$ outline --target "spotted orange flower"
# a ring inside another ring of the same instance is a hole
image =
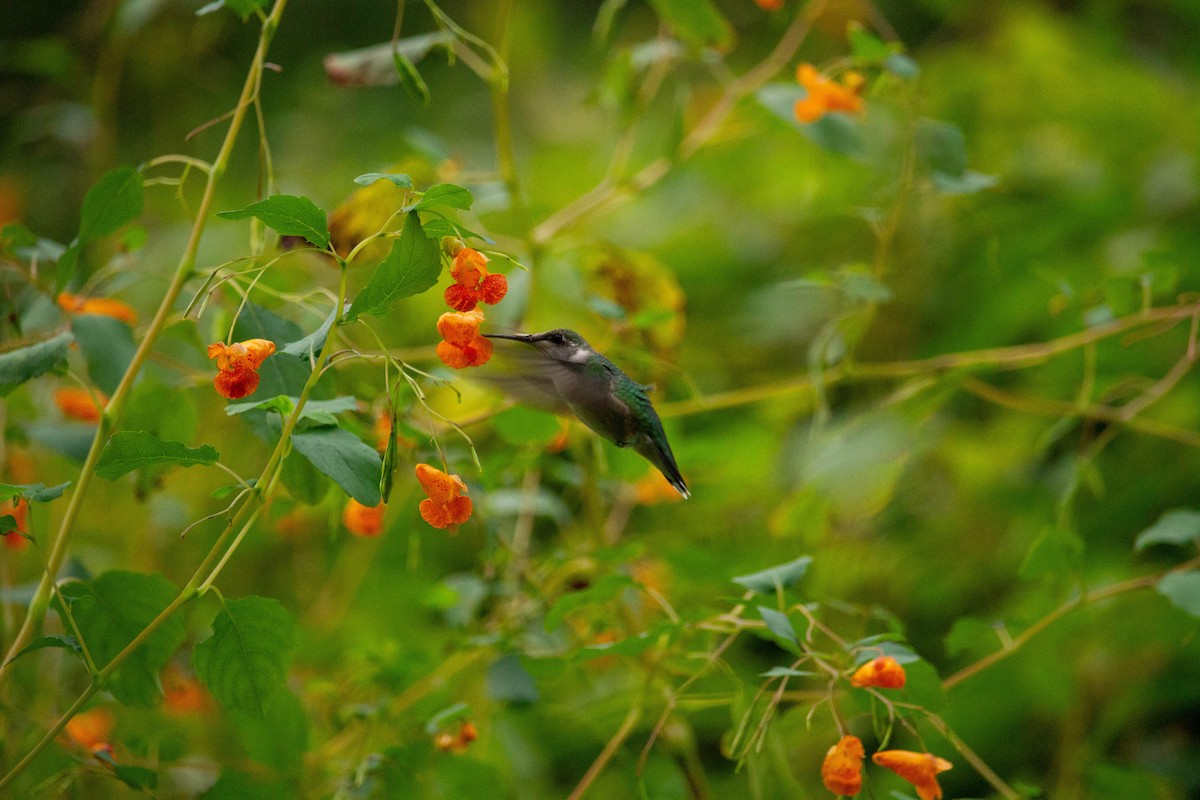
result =
[[[470,744],[478,738],[478,732],[476,726],[468,720],[462,722],[456,734],[445,731],[440,732],[435,736],[434,743],[435,747],[444,752],[459,754],[464,753]]]
[[[379,536],[383,530],[384,505],[382,502],[373,507],[365,506],[351,497],[343,510],[342,522],[348,531],[358,536],[369,538]]]
[[[113,714],[109,708],[100,706],[80,713],[71,718],[65,728],[65,734],[69,741],[90,752],[111,751],[109,740],[113,727]]]
[[[173,714],[180,715],[202,713],[211,709],[211,697],[205,688],[194,676],[186,675],[172,663],[164,669],[161,675],[164,699],[164,707]]]
[[[12,498],[0,504],[0,517],[11,516],[14,520],[15,528],[3,535],[5,544],[9,549],[18,550],[25,548],[28,544],[26,537],[29,532],[28,516],[29,512],[29,503],[23,498]]]
[[[464,522],[471,516],[473,506],[470,498],[463,496],[467,491],[467,486],[458,475],[448,474],[424,463],[415,465],[416,475],[428,497],[420,503],[419,510],[424,520],[435,528],[444,529]]]
[[[137,324],[137,313],[130,306],[123,302],[109,298],[95,298],[78,296],[63,292],[57,296],[57,304],[64,310],[70,313],[108,316],[124,322],[132,327]]]
[[[107,398],[99,392],[94,400],[92,393],[82,388],[70,387],[64,387],[56,390],[54,397],[55,403],[66,418],[84,422],[94,423],[99,422],[103,405],[107,404]]]
[[[489,259],[478,251],[468,247],[463,247],[455,253],[450,273],[455,282],[444,293],[445,302],[452,308],[460,312],[472,311],[480,301],[493,306],[506,296],[508,288],[507,279],[502,274],[489,274],[486,265]]]
[[[938,773],[951,769],[953,765],[949,762],[931,754],[897,750],[875,752],[872,758],[874,763],[891,770],[914,786],[921,800],[940,800],[943,795],[936,777]]]
[[[865,103],[859,95],[862,89],[864,80],[861,74],[853,71],[844,72],[840,83],[823,75],[813,65],[805,63],[800,65],[797,70],[797,80],[806,90],[807,96],[794,104],[794,114],[801,123],[811,123],[816,121],[831,111],[862,112]]]
[[[860,688],[870,687],[883,688],[903,688],[906,681],[906,674],[904,668],[891,656],[881,656],[865,663],[856,670],[850,679],[852,686]]]
[[[442,314],[437,323],[437,327],[444,340],[437,345],[436,352],[442,362],[455,369],[484,365],[491,358],[493,350],[492,341],[479,334],[479,326],[484,317],[481,311],[477,308],[468,312],[449,312]]]
[[[821,774],[825,787],[838,796],[854,796],[862,790],[862,764],[865,754],[861,740],[857,737],[847,734],[828,750],[821,769]]]
[[[218,374],[214,380],[214,386],[219,394],[229,399],[241,399],[253,393],[259,384],[260,378],[257,371],[265,359],[275,352],[275,344],[269,340],[259,339],[251,339],[229,345],[218,342],[208,346],[208,358],[217,358]]]

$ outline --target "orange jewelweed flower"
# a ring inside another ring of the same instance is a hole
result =
[[[865,81],[861,74],[853,71],[846,72],[839,83],[820,73],[813,65],[805,63],[800,65],[797,70],[797,81],[805,88],[807,96],[794,104],[794,113],[798,121],[805,123],[814,123],[830,111],[862,112],[865,103],[859,95]]]
[[[492,306],[502,300],[508,289],[507,279],[502,274],[489,274],[486,265],[488,258],[478,251],[468,247],[463,247],[455,254],[450,273],[455,282],[444,293],[445,302],[456,311],[465,312],[473,310],[480,301]]]
[[[865,754],[861,739],[851,735],[847,735],[828,750],[821,769],[822,781],[828,790],[839,796],[854,796],[862,790],[862,764]]]
[[[938,773],[951,769],[953,765],[949,762],[931,754],[897,750],[875,752],[872,758],[874,763],[891,770],[914,786],[921,800],[940,800],[943,795],[936,777]]]
[[[440,360],[448,366],[457,369],[484,365],[491,357],[493,352],[493,343],[479,333],[479,326],[484,317],[481,311],[477,308],[469,312],[449,312],[442,314],[437,323],[437,327],[444,340],[437,345],[436,352]]]
[[[102,406],[107,404],[107,398],[98,392],[95,400],[90,392],[82,388],[64,387],[56,390],[54,400],[65,418],[84,422],[95,423],[99,422],[102,410]],[[103,405],[96,405],[97,400]]]
[[[97,707],[76,715],[66,724],[65,731],[67,738],[77,745],[91,752],[112,750],[108,740],[111,734],[113,726],[113,713],[108,707]]]
[[[881,656],[865,663],[855,671],[850,680],[852,686],[860,688],[870,687],[896,689],[903,688],[906,682],[906,674],[904,668],[891,656]]]
[[[28,518],[29,506],[27,499],[17,497],[0,503],[0,517],[7,516],[13,517],[15,525],[14,529],[3,534],[5,545],[9,548],[15,550],[23,549],[28,545],[28,541],[25,537],[29,532]]]
[[[478,738],[478,732],[475,725],[469,721],[463,721],[456,735],[445,731],[438,733],[434,740],[435,747],[444,752],[459,754],[464,753],[470,744]]]
[[[373,507],[368,507],[352,498],[350,498],[343,511],[342,522],[348,531],[358,536],[369,538],[379,536],[383,530],[384,505],[382,502]]]
[[[219,372],[214,381],[214,386],[219,394],[229,399],[241,399],[253,393],[259,384],[260,378],[257,371],[265,359],[275,352],[275,344],[269,340],[259,339],[251,339],[228,346],[220,342],[209,345],[207,351],[209,359],[216,358]]]
[[[173,714],[182,715],[208,711],[211,707],[211,697],[197,678],[185,674],[176,666],[171,664],[164,669],[161,675],[164,698],[164,707]]]
[[[137,314],[130,306],[123,302],[108,298],[92,298],[73,295],[65,292],[57,295],[57,304],[64,310],[70,313],[107,316],[120,320],[132,327],[137,324]]]
[[[424,520],[435,528],[444,529],[464,522],[471,516],[473,506],[470,498],[463,496],[467,491],[467,486],[458,475],[448,474],[424,463],[416,465],[415,473],[429,499],[420,502],[419,510]]]

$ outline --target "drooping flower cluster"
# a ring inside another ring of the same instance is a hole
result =
[[[829,112],[842,111],[859,114],[864,108],[864,102],[860,96],[865,80],[860,72],[848,71],[842,75],[840,83],[819,72],[813,65],[806,63],[798,67],[796,77],[798,83],[806,90],[806,97],[795,102],[794,111],[796,119],[802,123],[813,123]]]
[[[921,800],[941,800],[942,792],[936,774],[953,768],[951,763],[932,754],[898,750],[876,752],[872,757],[873,763],[891,770],[914,786]],[[861,791],[863,783],[862,768],[865,752],[862,742],[858,737],[847,735],[828,750],[822,765],[821,774],[824,785],[830,791],[839,796],[853,797]]]
[[[420,502],[419,510],[422,517],[427,523],[436,528],[443,529],[466,522],[472,512],[472,500],[464,496],[468,490],[466,484],[459,476],[446,473],[427,464],[416,464],[415,473],[428,498]]]
[[[488,258],[478,251],[462,245],[461,241],[448,241],[453,257],[450,273],[455,282],[445,290],[444,299],[454,311],[443,314],[436,325],[443,339],[437,346],[437,355],[443,363],[454,369],[481,366],[492,357],[492,343],[479,333],[479,327],[484,318],[483,311],[478,306],[480,302],[491,305],[499,302],[508,291],[507,279],[502,274],[489,274],[486,266]]]
[[[219,372],[214,381],[214,386],[219,394],[229,399],[241,399],[253,393],[260,383],[260,377],[257,371],[264,361],[276,351],[275,343],[264,339],[250,339],[245,341],[227,345],[219,342],[209,345],[207,352],[210,359],[216,358]]]

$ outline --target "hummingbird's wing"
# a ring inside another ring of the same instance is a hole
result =
[[[547,356],[535,348],[522,343],[503,343],[497,339],[492,360],[485,368],[475,372],[474,376],[521,403],[555,414],[568,415],[572,413],[570,407],[557,388],[568,375],[572,366]]]

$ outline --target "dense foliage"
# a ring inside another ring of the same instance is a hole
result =
[[[1061,3],[827,0],[508,0],[434,3],[128,0],[26,4],[0,33],[0,475],[1,797],[722,798],[1186,798],[1200,793],[1200,499],[1200,387],[1192,373],[1200,335],[1200,12],[1190,0]],[[542,364],[489,334],[573,328],[650,392],[692,497],[685,499],[642,456],[506,394]]]

